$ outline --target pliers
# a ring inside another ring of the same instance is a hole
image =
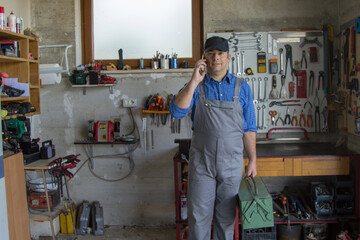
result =
[[[292,50],[292,49],[291,45],[287,44],[285,45],[286,53],[286,59],[285,74],[285,78],[286,78],[288,62],[289,59],[290,63],[291,75],[294,77],[296,71],[295,70],[293,67]]]
[[[306,126],[305,115],[303,112],[303,110],[301,110],[300,117],[300,127],[304,127],[303,126],[305,127]]]
[[[313,118],[311,108],[309,108],[307,118],[307,127],[310,128],[311,127],[312,129],[313,125]]]
[[[290,125],[291,122],[290,117],[290,111],[289,107],[287,107],[287,111],[285,112],[287,112],[285,116],[284,123]]]
[[[314,87],[314,73],[311,69],[309,79],[309,86],[308,95],[309,97],[313,95]]]
[[[281,112],[279,112],[278,117],[275,123],[275,125],[276,127],[279,120],[282,122],[282,126],[286,125],[285,124],[284,121],[281,116]]]
[[[319,71],[318,82],[318,88],[316,89],[320,90],[320,80],[322,83],[322,90],[324,90],[324,71]]]
[[[300,65],[302,69],[302,67],[304,61],[305,69],[307,69],[307,64],[306,55],[306,51],[304,50],[303,49],[302,54],[301,65]]]
[[[298,126],[298,119],[296,113],[297,115],[296,110],[297,109],[294,109],[292,118],[291,123],[292,126],[294,126],[294,121],[295,123],[296,121],[295,126]]]
[[[315,132],[319,132],[320,128],[320,110],[319,112],[320,106],[320,101],[318,95],[318,91],[316,91],[315,94],[314,104],[315,106]]]

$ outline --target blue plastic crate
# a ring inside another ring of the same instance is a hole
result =
[[[334,188],[329,184],[325,182],[311,182],[311,197],[314,202],[332,202],[334,198]],[[327,190],[322,192],[321,192],[317,190],[320,189]]]
[[[241,239],[244,240],[275,240],[277,239],[276,230],[276,225],[273,227],[260,228],[250,229],[242,229]]]

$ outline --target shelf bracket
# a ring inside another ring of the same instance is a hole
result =
[[[109,86],[109,90],[110,94],[113,94],[113,86]]]
[[[86,95],[86,87],[83,87],[83,95]]]

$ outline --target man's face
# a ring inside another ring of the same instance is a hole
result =
[[[230,54],[227,52],[225,52],[217,50],[212,50],[207,52],[206,52],[204,56],[205,56],[207,67],[209,72],[212,73],[226,73],[227,69],[227,65],[230,60]]]

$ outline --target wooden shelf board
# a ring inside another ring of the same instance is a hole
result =
[[[30,97],[29,96],[27,97],[1,97],[1,102],[6,102],[21,101],[25,101],[27,100],[28,102]]]
[[[37,40],[33,37],[28,36],[26,35],[20,34],[5,30],[0,29],[0,40],[21,40],[25,38],[25,39],[29,39],[31,41],[35,41]]]
[[[34,209],[29,208],[29,220],[34,221],[49,221],[54,218],[58,216],[61,212],[61,211],[64,207],[65,204],[62,200],[56,207],[52,209],[51,216],[48,216],[48,212],[47,209],[41,209],[41,211]],[[39,211],[35,213],[34,211]]]
[[[2,55],[0,55],[0,62],[26,62],[29,60],[22,58],[18,57],[14,57]]]

